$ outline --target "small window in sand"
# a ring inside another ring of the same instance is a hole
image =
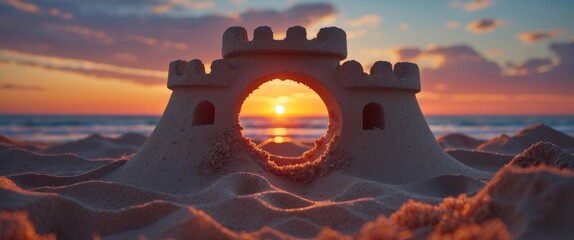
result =
[[[363,130],[371,130],[384,129],[384,115],[382,106],[376,103],[368,103],[363,109]]]
[[[215,111],[214,105],[211,102],[207,101],[201,101],[196,107],[193,114],[193,121],[192,126],[201,125],[214,125]]]

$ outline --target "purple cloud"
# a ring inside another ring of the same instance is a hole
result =
[[[418,48],[414,47],[403,47],[395,50],[394,52],[400,60],[405,61],[409,61],[419,56],[422,52],[422,50]]]
[[[423,89],[447,89],[451,93],[461,94],[470,93],[531,94],[562,94],[569,95],[574,87],[574,82],[571,77],[574,73],[574,42],[566,43],[553,44],[550,49],[558,55],[558,62],[547,59],[531,59],[521,64],[509,64],[510,69],[522,69],[524,74],[514,75],[506,75],[501,67],[487,59],[470,47],[465,45],[446,46],[429,49],[419,49],[420,53],[412,61],[416,62],[419,57],[433,56],[441,60],[437,68],[426,68],[421,71]]]
[[[146,69],[158,71],[165,71],[169,62],[176,59],[201,59],[207,66],[212,61],[221,57],[221,35],[230,26],[244,26],[251,33],[256,26],[266,25],[272,27],[275,32],[284,32],[289,27],[296,25],[307,26],[336,13],[335,7],[328,4],[301,4],[282,11],[268,10],[249,10],[234,16],[214,15],[207,15],[199,17],[174,17],[166,14],[160,15],[152,12],[152,6],[157,5],[157,0],[142,1],[135,4],[131,1],[94,1],[84,0],[82,1],[64,1],[53,3],[42,1],[27,1],[39,8],[38,12],[23,11],[10,5],[0,5],[0,44],[3,49],[30,54],[68,59],[85,60],[96,63],[105,63],[123,68]],[[164,77],[142,76],[98,70],[65,68],[69,70],[82,72],[104,77],[112,75],[140,83],[164,84]],[[65,19],[47,14],[50,9],[58,9],[62,12],[69,12],[74,15],[73,19]]]
[[[490,32],[497,28],[503,24],[503,21],[498,19],[491,19],[485,18],[483,19],[478,19],[470,23],[466,26],[468,30],[474,32],[472,33],[479,34],[489,32]]]

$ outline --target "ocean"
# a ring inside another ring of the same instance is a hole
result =
[[[156,116],[32,116],[0,115],[0,134],[23,141],[52,142],[66,142],[81,139],[93,134],[99,134],[110,137],[116,137],[126,133],[136,133],[148,135],[152,132],[160,117]],[[543,123],[574,137],[574,116],[427,116],[426,118],[432,132],[436,136],[448,133],[460,133],[481,139],[488,139],[503,134],[511,135],[528,126],[538,123]],[[256,141],[262,141],[275,136],[282,136],[307,141],[316,139],[326,132],[328,121],[327,117],[297,117],[287,118],[280,121],[276,118],[256,117],[243,117],[239,120],[244,128],[244,135]]]

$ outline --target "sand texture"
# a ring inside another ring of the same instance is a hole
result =
[[[115,139],[94,136],[76,142],[53,146],[47,149],[22,149],[28,145],[6,138],[1,142],[5,149],[0,151],[0,239],[135,239],[143,237],[150,239],[281,239],[304,238],[335,239],[574,239],[574,157],[568,149],[574,148],[574,139],[544,125],[536,125],[523,130],[513,136],[482,141],[461,135],[446,135],[438,140],[450,156],[476,174],[446,174],[402,184],[363,178],[345,173],[348,166],[333,169],[306,183],[292,181],[267,169],[255,159],[257,154],[236,154],[231,150],[223,150],[234,164],[217,172],[205,172],[199,167],[172,170],[167,161],[152,172],[137,172],[138,168],[127,169],[131,154],[125,146],[140,146],[144,141],[136,135]],[[305,151],[304,143],[285,142],[261,147],[286,155]],[[162,179],[171,179],[170,187],[163,188]],[[121,153],[111,160],[110,152]]]

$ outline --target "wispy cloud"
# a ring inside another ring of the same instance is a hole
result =
[[[447,29],[456,29],[460,28],[461,24],[459,22],[453,21],[447,21],[449,22],[445,22],[445,24],[444,24]]]
[[[569,95],[565,95],[539,94],[456,94],[448,96],[443,96],[452,101],[461,102],[519,102],[556,102],[565,104],[568,103],[574,103],[574,96]]]
[[[486,56],[491,57],[496,57],[502,55],[503,52],[502,49],[497,48],[495,49],[490,49],[486,51]]]
[[[40,8],[38,5],[31,3],[26,2],[21,0],[5,0],[4,3],[17,9],[28,12],[32,13],[36,13],[40,12]]]
[[[158,71],[146,69],[123,67],[113,65],[104,63],[99,63],[85,60],[64,58],[39,55],[29,54],[10,50],[0,49],[0,60],[20,64],[25,64],[50,68],[77,71],[85,72],[86,71],[97,71],[120,74],[130,78],[139,77],[150,77],[163,80],[166,76],[166,71]]]
[[[46,90],[46,88],[34,85],[21,85],[17,84],[7,83],[8,84],[4,84],[0,85],[0,89],[7,90],[18,90],[37,91],[42,91]]]
[[[64,25],[48,24],[47,23],[46,28],[55,30],[67,33],[70,33],[79,35],[85,38],[93,38],[103,42],[104,43],[108,44],[113,42],[113,39],[106,33],[101,31],[97,31],[89,28],[76,25]]]
[[[486,96],[480,94],[511,95],[519,94],[530,97],[523,97],[515,99],[541,99],[542,102],[544,99],[565,100],[561,98],[553,98],[531,97],[534,95],[571,95],[570,89],[574,89],[574,82],[570,79],[574,72],[574,55],[570,54],[574,51],[574,42],[567,43],[552,44],[550,48],[558,57],[557,59],[546,59],[532,58],[520,63],[511,63],[504,68],[488,59],[471,47],[466,45],[432,46],[425,48],[402,46],[387,50],[395,56],[395,61],[411,61],[421,65],[421,74],[424,78],[423,86],[427,89],[431,89],[443,92],[447,94],[460,94],[464,95],[475,94]],[[367,53],[374,53],[377,51],[368,51]],[[427,65],[431,67],[423,67]]]
[[[83,1],[60,1],[49,4],[43,1],[32,1],[38,8],[41,14],[32,14],[24,11],[14,10],[7,6],[0,6],[9,10],[3,12],[2,19],[10,19],[11,24],[4,24],[0,30],[3,61],[42,66],[48,68],[55,68],[103,77],[112,77],[147,84],[164,84],[168,65],[170,61],[183,58],[194,58],[201,59],[208,69],[210,62],[221,57],[221,36],[228,27],[240,25],[245,27],[251,36],[254,27],[266,25],[271,27],[275,34],[282,34],[290,27],[296,25],[309,27],[322,22],[338,13],[331,4],[297,4],[287,9],[281,10],[249,9],[231,16],[214,13],[197,17],[179,16],[175,17],[168,14],[154,14],[148,9],[158,1],[146,0],[129,4],[124,1],[97,1],[90,5],[92,9],[87,9]],[[67,12],[78,13],[73,19],[68,21],[54,17],[47,12],[53,8],[62,9]],[[135,14],[133,9],[140,9],[139,14]],[[358,32],[358,36],[366,34]]]
[[[524,44],[528,44],[537,42],[542,41],[547,39],[551,39],[560,35],[564,34],[564,30],[560,29],[545,30],[541,29],[539,30],[528,32],[523,32],[516,35],[517,38],[521,40]]]
[[[356,29],[358,30],[354,30],[346,31],[347,38],[350,39],[359,38],[365,36],[367,34],[367,30],[365,29]]]
[[[517,64],[509,63],[510,70],[508,71],[509,75],[517,76],[533,74],[546,72],[550,70],[554,67],[558,65],[558,62],[552,61],[552,59],[544,58],[546,59],[531,59],[521,64]]]
[[[183,8],[187,9],[200,10],[209,8],[213,8],[216,6],[215,5],[214,1],[210,0],[198,0],[200,1],[194,0],[168,0],[167,2],[163,3],[159,3],[152,6],[151,7],[151,11],[155,13],[165,13],[170,11],[175,8]]]
[[[345,22],[345,25],[352,27],[365,27],[363,26],[372,27],[377,27],[380,23],[382,18],[378,15],[370,14],[372,15],[365,15],[358,18],[349,20]]]
[[[490,32],[499,27],[505,23],[503,21],[499,19],[494,19],[484,18],[482,19],[478,19],[472,22],[471,22],[466,26],[467,30],[471,31],[476,34],[480,34]]]
[[[402,23],[400,24],[399,25],[399,29],[405,31],[409,29],[409,25],[406,23]]]
[[[72,13],[60,10],[60,9],[53,7],[42,8],[39,5],[21,0],[4,0],[6,1],[0,2],[7,5],[19,10],[29,13],[50,15],[50,16],[66,20],[71,20],[74,16]]]
[[[452,0],[449,5],[451,7],[461,9],[470,12],[482,9],[487,8],[493,5],[495,3],[491,0],[472,0],[468,2],[465,3],[460,0]]]

